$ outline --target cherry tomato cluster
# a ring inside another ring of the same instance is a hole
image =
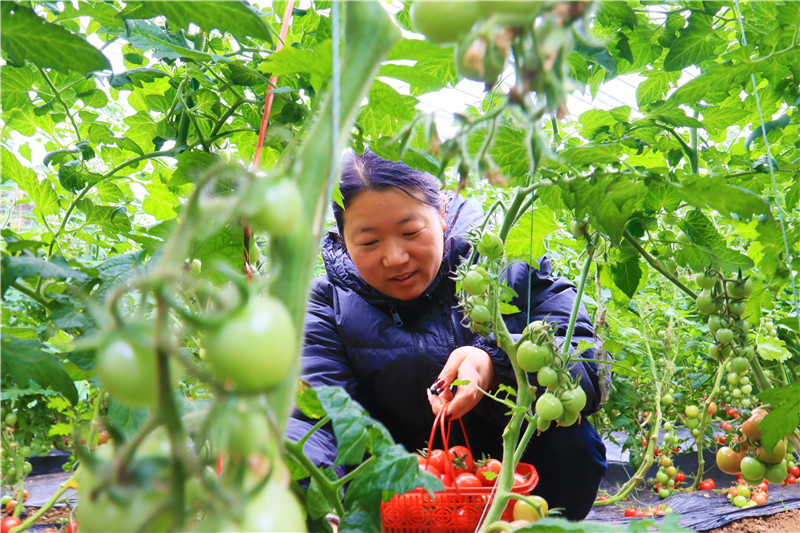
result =
[[[632,506],[627,507],[624,511],[624,516],[634,518],[639,517],[658,516],[662,516],[672,511],[669,507],[663,504],[660,504],[654,507],[650,506],[643,509]]]
[[[447,450],[435,448],[417,454],[418,465],[420,469],[441,480],[446,490],[457,487],[461,489],[490,487],[494,485],[502,467],[502,462],[493,458],[483,458],[476,461],[473,457],[471,451],[465,446],[458,445],[447,448]],[[526,483],[526,478],[521,473],[514,472],[514,488]]]
[[[765,480],[777,484],[784,482],[791,467],[787,458],[787,445],[784,439],[779,440],[772,450],[765,449],[761,441],[761,432],[758,426],[768,412],[761,408],[757,408],[752,411],[747,419],[742,422],[738,430],[738,434],[731,439],[729,444],[719,448],[716,455],[717,465],[723,472],[740,476],[750,485],[757,486]]]
[[[738,475],[737,478],[737,483],[730,487],[727,492],[727,500],[737,507],[742,508],[749,508],[758,505],[762,505],[766,503],[768,498],[767,494],[768,490],[768,484],[766,480],[756,485],[752,485],[748,483]]]
[[[662,455],[659,464],[659,468],[656,474],[656,481],[654,484],[654,489],[662,499],[666,498],[672,494],[676,488],[686,481],[685,473],[679,471],[673,462],[672,458],[668,455]]]

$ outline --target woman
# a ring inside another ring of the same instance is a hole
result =
[[[491,341],[463,326],[452,273],[472,248],[464,235],[482,220],[482,213],[453,191],[439,192],[437,179],[399,162],[387,161],[368,151],[361,155],[349,154],[343,163],[340,187],[344,207],[333,205],[338,231],[329,231],[321,247],[327,274],[313,281],[306,316],[302,379],[315,386],[340,385],[389,431],[396,441],[412,451],[426,447],[434,416],[441,403],[428,389],[445,389],[456,378],[470,381],[469,385],[460,387],[448,407],[449,417],[462,418],[473,453],[501,457],[506,408],[478,391],[495,389],[500,382],[516,388],[516,381],[508,357]],[[588,514],[606,468],[605,449],[599,436],[584,417],[600,408],[598,380],[595,363],[575,363],[572,369],[588,397],[582,423],[564,428],[553,428],[533,438],[521,460],[534,464],[541,478],[534,492],[544,497],[551,507],[563,507],[565,517],[578,521]],[[529,320],[545,320],[558,323],[559,334],[564,334],[576,293],[569,281],[552,277],[549,258],[541,258],[538,271],[523,263],[512,264],[503,275],[519,296],[510,302],[521,311],[505,318],[511,333],[520,333]],[[305,453],[318,464],[331,465],[336,454],[335,438],[329,433],[317,431],[305,446]],[[592,341],[592,328],[587,312],[582,307],[572,339]],[[287,437],[298,441],[312,426],[299,416],[290,420]]]

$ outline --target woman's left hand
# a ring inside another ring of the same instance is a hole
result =
[[[438,414],[442,407],[448,402],[447,414],[449,418],[454,419],[460,418],[476,406],[484,394],[480,391],[494,389],[497,385],[494,367],[490,357],[486,351],[472,346],[462,346],[453,351],[441,372],[437,381],[442,383],[442,392],[438,395],[433,394],[428,389],[428,398],[434,414]],[[454,396],[450,389],[450,384],[456,379],[470,382],[466,385],[459,385]]]

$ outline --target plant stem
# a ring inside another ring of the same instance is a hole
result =
[[[623,233],[623,238],[631,244],[643,257],[651,266],[679,288],[691,298],[696,300],[697,294],[682,283],[671,273],[665,270],[656,260],[656,259],[643,248],[636,238],[634,238],[626,229]]]
[[[77,471],[74,471],[67,480],[60,484],[57,490],[52,495],[49,500],[42,505],[36,512],[28,516],[25,521],[15,528],[15,531],[25,531],[29,528],[41,517],[55,505],[69,488],[72,483],[77,479]]]
[[[65,108],[65,112],[71,123],[76,134],[77,139],[80,143],[82,139],[79,128],[74,118],[70,112],[70,107],[66,104],[62,98],[59,90],[55,86],[44,69],[41,67],[37,67],[44,80],[51,89],[53,91],[55,99]]]
[[[56,307],[53,303],[48,301],[40,294],[19,282],[14,282],[9,285],[18,291],[23,294],[27,296],[47,309],[52,310],[56,308]]]
[[[569,352],[572,337],[582,301],[582,297],[585,287],[589,272],[593,259],[591,251],[587,248],[587,256],[582,269],[581,274],[577,288],[574,302],[566,332],[565,331],[564,341],[561,347],[561,356],[566,356]]]
[[[703,475],[705,462],[703,454],[705,429],[710,421],[711,416],[709,412],[709,407],[719,390],[722,379],[726,372],[726,364],[720,364],[717,371],[714,385],[711,392],[702,407],[701,420],[699,428],[701,434],[695,440],[698,450],[698,468],[692,488],[692,490],[698,490]]]
[[[336,515],[342,517],[346,513],[338,495],[338,489],[302,451],[302,446],[287,439],[284,443],[284,447],[286,454],[300,464],[309,474],[311,478],[317,482],[317,487],[326,499],[329,504],[334,508]]]

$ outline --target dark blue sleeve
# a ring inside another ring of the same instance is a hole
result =
[[[539,261],[539,269],[534,268],[523,262],[511,264],[504,275],[509,285],[517,294],[510,302],[521,311],[512,315],[504,315],[507,325],[515,340],[519,339],[522,331],[528,323],[538,320],[556,324],[556,340],[558,344],[563,343],[570,317],[577,293],[574,285],[565,278],[552,276],[552,265],[549,257],[543,256]],[[587,404],[583,411],[584,415],[592,414],[600,409],[600,394],[597,362],[575,362],[570,365],[570,373],[574,376],[579,376],[581,386],[587,394]],[[517,386],[511,365],[505,353],[500,350],[492,338],[479,337],[475,344],[488,352],[493,360],[499,382],[512,386]],[[581,303],[571,342],[572,352],[582,340],[594,345],[595,340],[592,323],[585,306]],[[594,349],[590,348],[581,354],[579,358],[594,359]],[[531,374],[531,381],[535,384],[535,374]]]
[[[356,382],[338,333],[335,318],[335,289],[325,277],[313,280],[308,300],[305,318],[304,343],[301,362],[302,366],[301,379],[315,387],[326,385],[343,387],[352,396]],[[304,453],[318,466],[332,466],[336,458],[337,448],[335,438],[329,426],[317,430],[304,445]],[[315,423],[296,409],[287,423],[286,437],[296,442],[305,436]],[[344,472],[344,466],[336,470],[340,477]]]

